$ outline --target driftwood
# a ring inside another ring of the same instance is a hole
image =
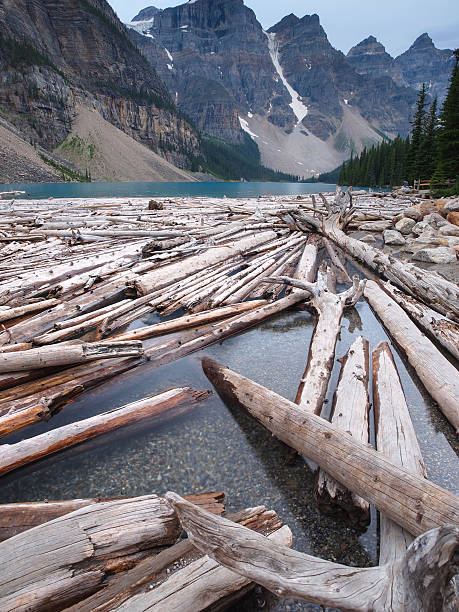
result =
[[[29,304],[22,306],[8,309],[4,311],[0,311],[0,323],[24,316],[31,313],[42,311],[55,306],[59,304],[59,300],[54,298],[52,299]]]
[[[224,610],[253,588],[254,584],[222,567],[195,549],[189,539],[177,543],[155,556],[142,561],[134,568],[108,581],[106,587],[83,601],[70,608],[67,612],[108,612],[114,610],[156,610],[160,612],[174,612],[178,610],[192,610],[196,612],[212,609]],[[241,511],[231,516],[231,520],[287,546],[291,545],[292,536],[288,526],[282,526],[276,513],[261,506]]]
[[[166,497],[176,510],[193,544],[220,564],[265,587],[278,596],[287,597],[339,608],[345,612],[434,612],[442,609],[450,580],[458,570],[457,557],[459,546],[459,527],[451,525],[429,531],[417,538],[404,555],[394,566],[388,565],[361,569],[342,565],[298,552],[272,542],[260,535],[221,517],[217,517],[194,506],[173,493],[168,493]]]
[[[456,431],[459,431],[459,372],[440,352],[435,346],[416,326],[402,308],[373,281],[369,281],[364,292],[365,297],[396,343],[401,347],[426,389],[438,404],[440,409]]]
[[[299,229],[304,228],[304,224],[308,224],[330,239],[348,254],[378,273],[378,274],[439,312],[459,322],[459,289],[458,285],[445,279],[434,272],[423,270],[410,263],[404,262],[386,253],[359,240],[346,235],[343,229],[353,212],[352,208],[348,211],[348,207],[351,202],[350,191],[346,195],[339,189],[335,201],[331,206],[325,199],[329,214],[326,218],[319,220],[304,214],[295,215]]]
[[[92,498],[90,499],[79,499],[60,501],[53,501],[14,503],[0,505],[0,542],[17,535],[27,530],[85,507],[103,502],[114,501],[121,498]],[[222,515],[225,509],[223,492],[209,492],[200,494],[184,495],[185,499],[215,514]]]
[[[347,355],[343,358],[338,386],[334,398],[331,422],[345,432],[351,435],[362,443],[368,443],[369,433],[369,420],[368,415],[370,407],[368,393],[369,371],[369,342],[360,336],[354,342]],[[341,485],[321,469],[319,469],[316,482],[315,497],[320,509],[329,514],[333,514],[337,508],[344,510],[352,524],[362,527],[370,524],[370,508],[368,502],[353,493]]]
[[[33,610],[37,612],[51,609],[60,610],[93,593],[101,587],[106,575],[135,564],[141,551],[153,551],[159,547],[171,545],[177,540],[181,528],[175,512],[165,500],[154,495],[102,503],[88,506],[29,530],[0,543],[0,609],[4,612]]]
[[[223,398],[242,407],[282,441],[316,463],[339,482],[374,505],[380,510],[415,536],[431,529],[449,524],[459,525],[459,499],[451,493],[425,479],[413,474],[393,463],[368,445],[363,444],[322,418],[299,409],[297,405],[256,383],[209,359],[203,359],[203,368],[206,375]]]
[[[47,456],[51,455],[118,428],[149,419],[149,423],[157,425],[187,411],[197,402],[207,398],[209,393],[204,391],[194,391],[188,388],[176,388],[138,401],[102,414],[58,428],[32,438],[21,441],[11,445],[3,445],[0,461],[0,476],[18,468]]]
[[[453,357],[459,360],[459,324],[438,313],[409,295],[401,291],[388,282],[382,285],[384,289],[405,311],[426,334],[434,340],[441,344]]]
[[[102,359],[109,359],[119,357],[140,357],[143,353],[142,343],[138,341],[117,341],[112,343],[87,343],[67,345],[49,346],[23,351],[7,353],[0,353],[0,373],[26,371],[35,369],[50,368],[75,364]]]

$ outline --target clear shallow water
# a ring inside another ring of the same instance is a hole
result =
[[[365,533],[359,534],[342,520],[325,516],[318,512],[313,497],[314,475],[302,457],[296,457],[291,465],[289,451],[267,431],[239,410],[224,404],[216,394],[188,414],[158,428],[132,433],[127,431],[106,435],[103,446],[83,445],[12,474],[2,479],[0,502],[43,500],[120,495],[133,496],[172,490],[182,494],[208,490],[226,491],[228,510],[261,504],[275,509],[292,530],[296,549],[353,566],[368,566],[377,563],[377,526],[375,518]],[[199,389],[212,388],[201,370],[200,357],[207,355],[292,400],[306,364],[308,348],[314,326],[314,317],[306,311],[291,311],[280,315],[254,328],[190,356],[157,369],[145,366],[117,378],[76,400],[50,421],[29,429],[8,441],[13,442],[122,405],[173,386],[187,385]],[[430,479],[455,493],[459,493],[459,451],[453,430],[432,402],[411,370],[392,346]],[[366,303],[362,301],[345,315],[335,357],[342,358],[358,334],[365,335],[373,349],[380,342],[389,340]],[[275,609],[279,612],[290,610],[321,610],[318,606],[284,601]],[[340,367],[336,360],[328,400],[330,406]],[[142,320],[143,325],[155,321],[157,314]]]
[[[295,195],[335,191],[336,185],[319,183],[314,184],[302,183],[234,182],[192,182],[176,183],[120,182],[118,183],[63,183],[41,184],[18,184],[0,185],[0,191],[25,191],[27,195],[22,197],[30,197],[34,199],[51,197],[58,198],[131,197],[216,197],[241,198],[256,197],[260,195]]]

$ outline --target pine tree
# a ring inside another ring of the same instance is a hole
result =
[[[459,181],[459,49],[455,49],[456,62],[452,74],[447,95],[440,116],[440,125],[438,142],[439,152],[439,164],[435,173],[437,178],[442,177]]]
[[[429,113],[426,115],[421,140],[418,151],[416,165],[419,174],[419,178],[426,179],[431,177],[435,169],[438,160],[437,139],[438,134],[437,131],[438,124],[437,109],[437,98],[435,98],[431,105]]]
[[[425,84],[424,82],[417,97],[416,110],[412,123],[411,142],[408,158],[408,172],[409,180],[413,181],[420,178],[419,173],[419,168],[418,164],[420,147],[422,141],[425,122],[426,95],[427,95]]]

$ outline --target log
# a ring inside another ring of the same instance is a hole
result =
[[[383,288],[429,337],[443,346],[455,359],[459,360],[459,325],[453,321],[433,310],[421,302],[417,300],[393,286],[390,282],[382,283]]]
[[[33,462],[119,428],[139,422],[148,420],[149,424],[159,425],[168,420],[187,411],[198,402],[208,398],[209,392],[203,391],[194,391],[188,388],[176,388],[132,403],[120,408],[110,411],[58,428],[37,436],[9,445],[3,445],[0,460],[0,476]]]
[[[29,530],[0,543],[0,609],[4,612],[14,612],[60,610],[93,593],[101,587],[106,576],[118,566],[135,563],[135,554],[141,551],[153,551],[159,547],[174,544],[180,532],[180,524],[174,511],[165,500],[154,495],[96,504],[76,511]]]
[[[0,311],[0,323],[24,316],[31,313],[39,312],[46,309],[51,308],[59,304],[59,300],[55,299],[51,299],[24,305],[19,307],[11,308],[4,311]]]
[[[105,588],[70,608],[65,612],[105,612],[122,609],[137,610],[152,609],[164,611],[189,610],[196,612],[207,610],[214,603],[219,602],[218,609],[224,610],[229,599],[234,602],[248,591],[247,581],[219,566],[196,550],[188,538],[157,554],[154,558],[150,557],[142,561],[134,568],[111,580]],[[231,515],[231,520],[253,530],[269,535],[288,546],[291,542],[291,533],[287,526],[282,526],[276,513],[262,507],[252,508]],[[156,604],[154,608],[149,607]]]
[[[173,332],[233,316],[237,314],[252,310],[266,304],[266,300],[257,300],[233,305],[211,310],[204,311],[196,314],[187,315],[171,320],[144,327],[114,336],[105,342],[117,342],[136,339],[139,340]]]
[[[51,368],[87,362],[96,360],[120,357],[139,357],[143,355],[142,342],[134,341],[119,341],[108,343],[88,343],[52,346],[46,346],[25,351],[19,351],[7,353],[0,353],[0,373],[28,371],[36,369]]]
[[[240,406],[260,422],[279,439],[316,463],[339,482],[374,505],[415,536],[434,528],[450,524],[459,525],[459,498],[440,487],[396,465],[369,446],[362,443],[322,418],[299,409],[296,404],[285,399],[273,392],[209,359],[203,359],[204,372],[221,396],[232,404]]]
[[[369,371],[369,345],[367,340],[359,336],[354,342],[347,355],[342,360],[340,376],[337,389],[335,393],[331,422],[339,428],[364,444],[368,443],[369,435],[369,411],[370,407],[368,393]],[[335,514],[337,509],[342,509],[352,524],[360,528],[370,524],[370,508],[367,501],[353,493],[343,486],[321,469],[319,469],[316,481],[315,492],[315,498],[318,503],[320,510],[328,514]]]
[[[342,250],[375,271],[379,275],[388,280],[404,291],[416,297],[434,309],[459,323],[459,286],[445,279],[437,273],[421,269],[412,264],[401,260],[361,241],[346,235],[343,229],[350,215],[346,215],[346,209],[349,203],[349,199],[341,198],[338,191],[337,203],[330,208],[329,215],[323,220],[318,220],[304,214],[295,215],[295,219],[300,221],[299,229],[304,223],[308,224],[337,244]]]
[[[275,232],[268,231],[248,237],[225,246],[208,249],[205,253],[193,256],[174,264],[169,265],[133,280],[130,284],[138,295],[145,295],[154,290],[160,289],[169,285],[173,282],[181,280],[194,273],[221,262],[241,255],[260,245],[273,240],[277,237]]]
[[[459,372],[440,352],[434,345],[416,326],[402,308],[373,281],[368,281],[364,294],[370,305],[391,336],[404,353],[428,392],[438,404],[440,409],[457,432],[459,432]]]
[[[32,528],[85,507],[107,501],[115,501],[122,498],[93,498],[89,499],[76,499],[72,500],[14,503],[0,505],[0,542],[19,534]],[[225,509],[223,492],[211,492],[202,494],[184,495],[183,497],[194,504],[216,514],[222,515]]]
[[[448,526],[432,530],[420,536],[396,565],[392,567],[387,565],[362,569],[341,565],[289,549],[226,519],[212,515],[190,504],[174,493],[167,493],[166,497],[175,509],[194,546],[227,568],[262,585],[277,596],[296,599],[340,609],[346,612],[432,612],[442,609],[449,582],[457,570],[457,553],[459,546],[459,527]]]

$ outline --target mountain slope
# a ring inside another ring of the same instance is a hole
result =
[[[200,154],[197,133],[176,111],[167,89],[151,65],[132,43],[125,28],[105,0],[0,0],[0,106],[8,115],[8,119],[23,131],[26,138],[51,149],[59,145],[71,131],[73,122],[81,105],[96,109],[103,118],[137,140],[168,158],[173,163],[186,167],[190,157]]]

